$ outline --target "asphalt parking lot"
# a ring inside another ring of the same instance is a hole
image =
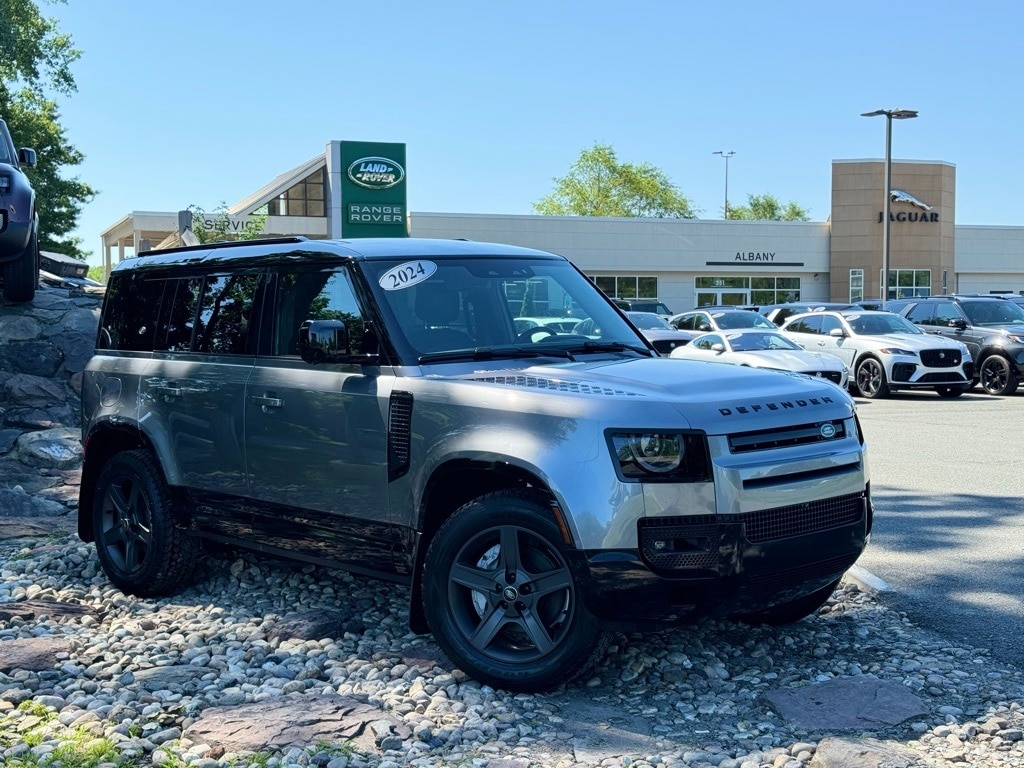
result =
[[[892,588],[880,596],[889,606],[906,613],[915,622],[955,641],[990,650],[998,657],[1024,668],[1024,599],[1024,389],[1009,397],[992,397],[977,389],[949,401],[929,392],[899,393],[885,400],[856,399],[867,442],[876,517],[871,543],[858,563]]]

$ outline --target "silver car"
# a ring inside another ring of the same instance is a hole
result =
[[[773,330],[750,329],[702,334],[685,347],[680,347],[672,351],[671,357],[709,362],[725,363],[749,367],[800,373],[825,379],[844,389],[848,386],[849,369],[843,361],[833,354],[806,351],[781,333]]]
[[[792,316],[779,328],[783,333],[805,350],[829,353],[839,357],[853,372],[852,386],[862,396],[868,398],[885,397],[891,392],[906,389],[932,389],[942,397],[958,397],[970,387],[973,374],[970,352],[959,342],[923,332],[908,320],[890,311],[821,311]]]
[[[661,358],[594,283],[564,257],[531,249],[479,242],[402,238],[341,241],[290,239],[212,244],[146,253],[117,265],[109,280],[96,349],[82,381],[84,459],[78,521],[80,538],[92,542],[109,581],[125,592],[146,596],[172,594],[192,582],[204,544],[219,543],[401,582],[409,587],[411,629],[432,634],[453,663],[482,682],[514,690],[540,690],[585,675],[600,658],[610,627],[661,628],[710,615],[784,624],[812,614],[823,604],[866,545],[872,518],[865,447],[851,397],[823,380]],[[516,319],[552,316],[565,306],[590,323],[585,336],[532,326],[517,330]]]

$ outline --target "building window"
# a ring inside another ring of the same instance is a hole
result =
[[[916,296],[926,296],[931,295],[931,270],[925,269],[898,269],[896,270],[889,270],[888,299],[908,298]],[[882,272],[880,270],[880,285]]]
[[[800,300],[801,294],[800,277],[790,277],[759,276],[755,277],[721,276],[703,276],[695,278],[695,286],[698,292],[706,291],[737,290],[749,292],[749,303],[757,305],[766,305]]]
[[[325,201],[326,180],[325,169],[319,169],[302,180],[268,203],[268,216],[300,216],[321,217],[326,216]]]
[[[591,277],[596,285],[607,295],[611,298],[628,299],[653,299],[658,298],[658,278],[654,276],[616,276],[599,275]]]
[[[864,269],[850,269],[849,298],[850,303],[853,303],[864,300]]]

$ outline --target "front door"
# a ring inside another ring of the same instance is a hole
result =
[[[696,307],[709,306],[741,306],[750,304],[750,294],[748,290],[743,290],[728,288],[720,289],[702,289],[697,291],[696,296]]]

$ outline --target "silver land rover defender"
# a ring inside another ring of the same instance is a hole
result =
[[[120,263],[109,280],[95,353],[82,384],[85,458],[78,521],[81,539],[94,542],[107,577],[120,589],[143,597],[173,593],[189,584],[205,543],[218,542],[409,584],[411,628],[432,633],[453,662],[480,681],[513,690],[541,690],[581,676],[600,658],[606,630],[663,627],[708,615],[775,623],[796,621],[821,607],[867,543],[872,513],[864,442],[850,397],[825,379],[660,357],[609,299],[566,259],[546,252],[502,245],[429,239],[322,241],[291,238],[162,250]],[[516,333],[516,317],[568,317],[586,321],[586,335],[538,324]]]

